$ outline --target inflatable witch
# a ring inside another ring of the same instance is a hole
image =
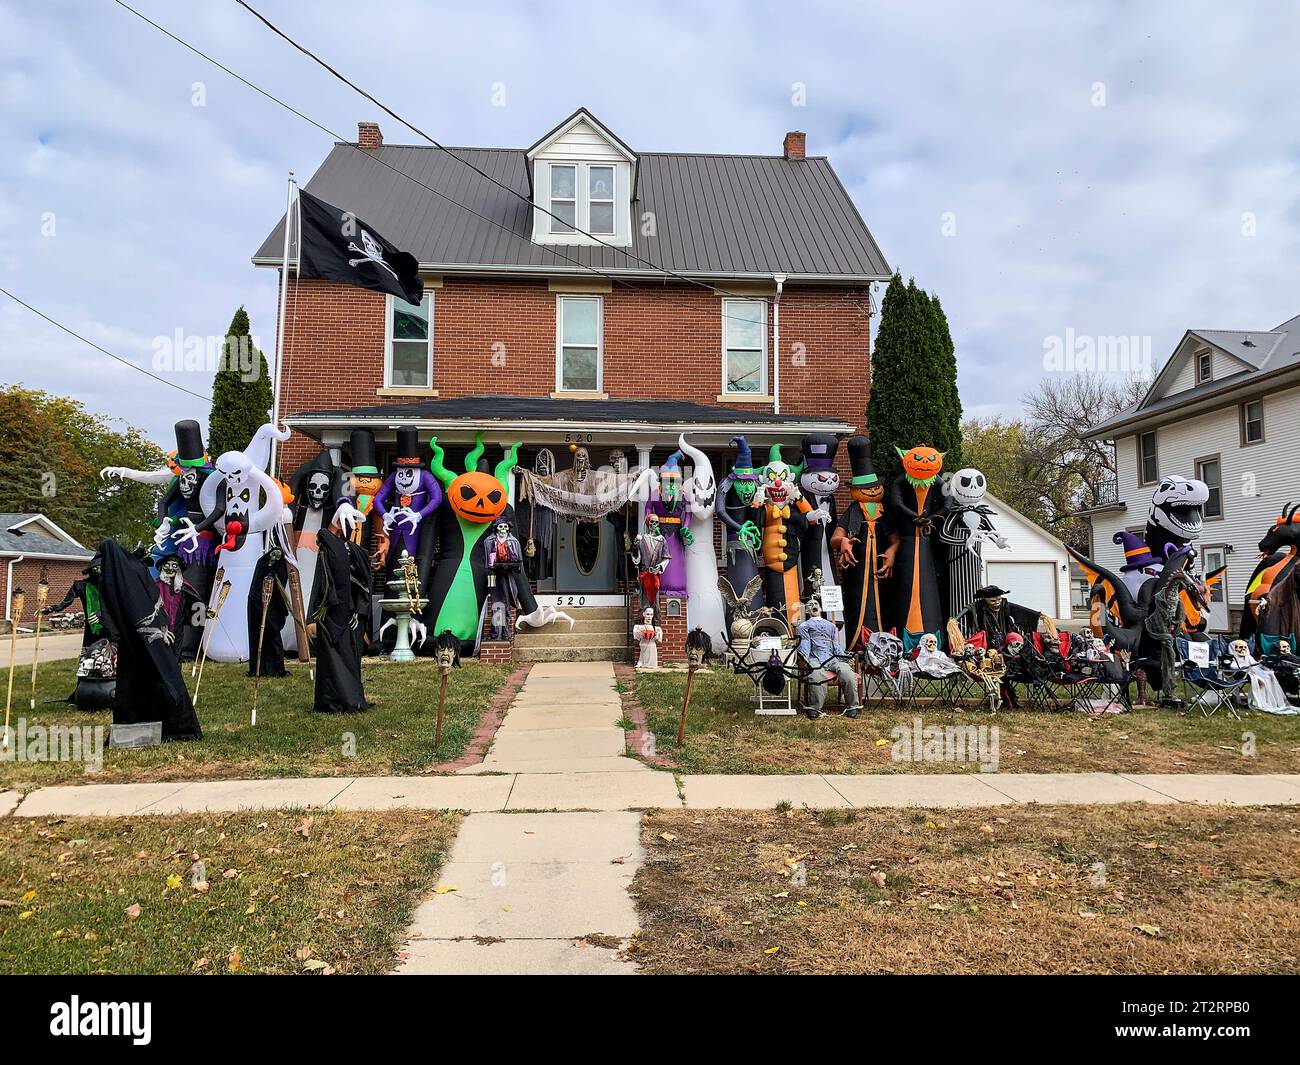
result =
[[[214,568],[214,534],[207,530],[191,543],[174,548],[168,542],[185,518],[198,525],[205,518],[200,499],[202,486],[212,471],[198,422],[188,419],[175,423],[176,449],[169,457],[167,466],[155,470],[143,471],[122,467],[105,467],[100,477],[131,480],[140,483],[169,486],[158,503],[158,519],[154,541],[154,563],[174,551],[179,559],[185,582],[206,602],[210,593]],[[203,627],[193,619],[185,626],[179,653],[183,658],[194,658],[197,652]]]
[[[683,457],[682,451],[674,451],[659,468],[659,496],[646,504],[646,515],[653,514],[659,519],[660,529],[668,541],[670,561],[660,580],[660,592],[667,597],[680,596],[687,592],[686,550],[696,539],[691,529],[692,509],[684,495],[680,462]]]
[[[1003,550],[1009,549],[1009,543],[996,529],[992,521],[995,514],[984,502],[988,483],[981,472],[972,468],[963,468],[952,475],[942,486],[947,505],[939,530],[939,538],[946,550],[948,618],[961,618],[974,601],[983,577],[982,544],[987,539]]]
[[[926,632],[943,633],[944,621],[938,586],[931,536],[943,515],[944,497],[937,481],[943,465],[943,454],[932,447],[917,446],[905,451],[896,448],[902,461],[903,470],[892,485],[889,505],[901,539],[893,573],[892,605],[888,618],[889,627],[897,628],[907,650]]]
[[[844,641],[849,652],[864,646],[869,633],[883,630],[885,616],[882,583],[890,577],[899,539],[884,505],[884,486],[874,471],[869,437],[857,435],[848,441],[847,448],[851,466],[850,505],[834,529],[831,542],[841,574],[845,613]]]
[[[684,434],[679,436],[679,447],[694,465],[688,498],[692,519],[691,524],[692,540],[686,549],[687,586],[689,594],[687,609],[688,628],[701,628],[709,637],[713,650],[719,654],[725,646],[726,623],[722,596],[719,590],[716,551],[714,545],[713,526],[718,488],[711,462],[705,453],[687,443]]]
[[[761,543],[761,535],[751,508],[758,485],[758,476],[753,466],[750,448],[745,437],[739,436],[732,439],[737,451],[732,470],[717,487],[715,513],[724,526],[724,552],[727,570],[726,577],[734,593],[738,595],[758,573],[757,553]]]
[[[283,524],[290,519],[280,485],[265,471],[269,461],[271,440],[287,441],[291,431],[268,424],[262,426],[244,451],[229,451],[219,457],[212,472],[203,483],[199,499],[205,516],[199,525],[187,517],[181,519],[180,528],[173,536],[182,549],[193,550],[204,532],[215,529],[219,537],[215,552],[225,580],[231,583],[229,598],[237,604],[247,603],[251,595],[260,603],[260,588],[253,589],[253,574],[269,541],[284,540]],[[244,661],[249,657],[248,628],[237,617],[224,611],[214,621],[215,629],[207,641],[207,656],[216,661]]]

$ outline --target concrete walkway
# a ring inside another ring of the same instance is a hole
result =
[[[78,657],[83,639],[81,629],[70,632],[62,629],[52,633],[47,631],[42,633],[39,648],[39,657],[41,663]],[[34,636],[20,636],[15,651],[15,666],[31,666],[36,648]],[[4,637],[4,660],[7,665],[8,659],[8,637]],[[27,677],[30,684],[30,668],[27,669]],[[15,688],[15,698],[19,685],[16,681]],[[4,673],[7,679],[7,669]]]
[[[1300,805],[1300,775],[1114,774],[1092,773],[1038,774],[708,775],[682,776],[650,771],[643,773],[583,772],[429,777],[292,778],[183,783],[95,784],[39,788],[20,801],[17,792],[0,792],[0,816],[117,816],[311,807],[342,810],[457,809],[472,812],[537,811],[628,811],[648,809],[769,809],[781,802],[814,808],[961,808],[1030,803],[1047,804],[1186,803],[1248,805]]]
[[[609,975],[634,974],[635,966],[617,959],[617,952],[638,927],[636,910],[627,890],[642,859],[639,837],[640,817],[631,813],[560,813],[552,814],[474,814],[464,822],[434,892],[416,909],[396,974],[586,974]]]

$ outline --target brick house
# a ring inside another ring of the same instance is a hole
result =
[[[13,621],[13,591],[20,588],[26,592],[26,600],[20,625],[27,628],[33,624],[38,582],[44,574],[49,583],[48,601],[51,605],[62,600],[73,582],[79,578],[94,554],[43,514],[35,513],[11,513],[0,513],[0,599],[3,603],[5,628]],[[81,610],[77,602],[71,609]]]
[[[280,387],[283,419],[296,431],[279,456],[283,475],[324,446],[344,460],[349,431],[362,425],[374,430],[382,467],[391,459],[397,425],[413,425],[462,455],[480,429],[491,449],[520,439],[525,466],[541,446],[554,450],[563,469],[570,445],[583,444],[597,466],[617,447],[635,464],[656,465],[675,449],[680,431],[709,455],[720,478],[730,469],[729,440],[743,433],[760,461],[772,442],[796,445],[807,432],[862,432],[869,387],[871,288],[891,270],[826,157],[806,156],[804,133],[787,133],[779,155],[719,155],[637,152],[582,108],[524,150],[384,145],[378,125],[361,122],[357,144],[337,143],[305,188],[325,201],[354,212],[419,261],[427,295],[419,308],[393,297],[315,279],[288,279]],[[561,524],[554,573],[539,575],[538,592],[611,607],[625,602],[613,568],[564,562],[581,540]],[[284,236],[282,218],[252,258],[255,266],[280,269]],[[616,550],[603,539],[586,550]]]

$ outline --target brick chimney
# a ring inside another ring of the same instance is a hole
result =
[[[358,122],[358,147],[365,149],[376,149],[382,147],[383,143],[382,133],[378,124],[374,122]]]
[[[783,154],[786,159],[805,159],[806,135],[803,131],[791,131],[786,133],[783,146]]]

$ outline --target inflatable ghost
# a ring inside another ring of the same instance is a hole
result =
[[[724,649],[726,627],[724,605],[718,585],[718,573],[713,527],[718,486],[710,460],[704,453],[686,442],[684,435],[679,435],[679,447],[693,465],[693,473],[687,497],[691,512],[692,542],[685,547],[687,591],[687,623],[689,628],[701,628],[709,636],[713,651],[718,654]]]

